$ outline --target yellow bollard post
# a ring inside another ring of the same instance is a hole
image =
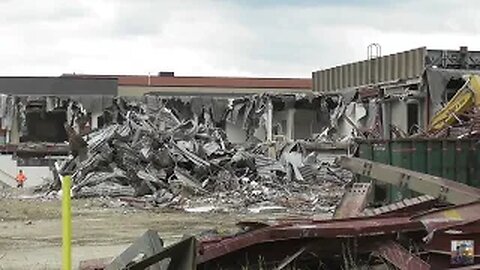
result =
[[[63,177],[62,186],[62,270],[72,270],[71,253],[71,240],[72,234],[71,229],[72,225],[71,214],[71,195],[70,191],[71,187],[71,176],[68,175]]]

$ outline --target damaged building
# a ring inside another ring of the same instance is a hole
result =
[[[260,140],[266,140],[266,137],[290,140],[311,138],[311,134],[321,133],[325,124],[325,117],[316,108],[324,108],[324,99],[312,94],[311,79],[289,78],[194,77],[175,76],[174,72],[161,72],[156,76],[141,76],[125,75],[109,76],[87,75],[63,75],[85,78],[115,78],[118,82],[118,96],[130,101],[146,100],[145,96],[156,96],[162,99],[166,106],[174,111],[179,118],[186,119],[200,117],[202,121],[210,121],[213,125],[225,129],[230,140],[237,143],[243,142],[254,137]],[[268,105],[267,100],[272,100],[272,112],[270,121],[266,120]],[[256,112],[250,111],[253,107]],[[243,119],[238,121],[237,116]]]
[[[20,168],[24,170],[31,180],[26,185],[35,185],[40,183],[43,178],[51,178],[51,173],[48,167],[59,158],[68,156],[69,150],[67,142],[68,138],[64,128],[64,123],[68,123],[77,130],[81,132],[88,132],[92,127],[98,124],[94,121],[102,114],[104,109],[111,106],[113,97],[117,94],[117,80],[109,79],[45,77],[0,77],[0,116],[1,120],[0,137],[0,147],[2,154],[1,159],[0,180],[11,185],[15,185],[15,176]]]
[[[311,95],[311,79],[291,78],[252,78],[230,77],[191,77],[177,76],[172,72],[159,72],[157,76],[141,76],[125,75],[109,76],[87,75],[63,75],[90,78],[104,77],[118,79],[118,96],[128,100],[144,100],[143,96],[154,96],[161,97],[163,101],[179,118],[186,119],[200,117],[202,121],[210,121],[212,125],[225,129],[230,140],[236,143],[244,142],[254,137],[260,140],[265,140],[269,133],[272,140],[275,135],[283,136],[289,140],[297,138],[310,138],[310,131],[318,132],[321,128],[320,114],[313,109],[311,101],[319,103],[318,98]],[[271,120],[267,121],[267,96],[275,100]],[[241,122],[237,120],[237,116],[243,117]],[[257,95],[267,94],[262,97]],[[249,110],[255,108],[255,112]],[[267,122],[272,122],[270,126]]]
[[[102,113],[104,109],[111,106],[111,101],[117,92],[117,82],[113,79],[99,79],[52,77],[0,77],[0,116],[2,120],[1,135],[3,144],[15,144],[21,142],[49,142],[60,143],[68,140],[63,126],[66,121],[73,126],[83,127],[86,123],[86,118],[96,120]],[[92,124],[97,127],[97,122]]]
[[[68,152],[67,145],[68,137],[64,127],[65,122],[76,132],[82,135],[111,123],[123,123],[127,117],[119,112],[128,108],[130,102],[144,102],[148,105],[158,106],[162,104],[171,110],[180,121],[193,120],[197,122],[226,130],[229,137],[233,142],[243,142],[248,139],[242,125],[230,116],[234,106],[238,108],[240,105],[233,100],[242,99],[241,103],[249,103],[243,98],[260,101],[266,99],[255,96],[269,93],[273,96],[277,94],[288,93],[293,96],[311,92],[311,79],[279,78],[233,78],[211,77],[179,77],[170,72],[162,72],[155,76],[131,76],[63,75],[59,77],[0,77],[0,110],[2,122],[0,133],[0,143],[4,154],[14,154],[6,157],[9,163],[13,160],[19,167],[51,165],[51,159],[45,161],[44,157],[54,155],[66,156]],[[276,105],[273,115],[278,122],[274,125],[265,125],[265,109],[261,114],[257,111],[258,116],[253,122],[255,127],[262,136],[256,136],[260,141],[265,139],[267,126],[274,126],[270,133],[280,134],[286,130],[287,116],[281,116],[282,112]],[[18,167],[9,164],[5,181],[11,182]],[[33,150],[32,143],[43,145]],[[317,115],[312,109],[309,114]],[[288,131],[293,138],[294,131]],[[47,176],[48,172],[40,175]],[[284,126],[278,128],[283,122]],[[32,168],[26,168],[27,172]]]
[[[0,142],[13,144],[21,142],[63,142],[68,139],[62,127],[64,122],[68,123],[79,131],[85,129],[81,134],[102,126],[104,122],[110,122],[114,116],[109,113],[113,111],[104,109],[122,105],[118,102],[115,106],[114,97],[124,97],[127,101],[136,100],[143,100],[142,96],[162,96],[166,104],[187,118],[202,114],[202,110],[208,110],[215,119],[211,119],[218,124],[232,99],[241,96],[268,93],[311,93],[311,79],[241,78],[211,77],[179,77],[170,72],[161,72],[156,76],[136,76],[64,75],[60,77],[1,77],[0,81],[2,125]]]
[[[204,77],[179,77],[170,72],[161,72],[156,76],[132,76],[64,75],[60,77],[0,77],[0,83],[2,123],[1,140],[5,143],[14,143],[32,141],[63,142],[67,140],[66,135],[62,128],[63,122],[67,122],[72,126],[77,126],[76,130],[87,128],[94,129],[111,120],[114,116],[103,114],[106,108],[112,107],[114,97],[124,97],[128,100],[136,100],[148,95],[163,96],[172,107],[179,106],[177,103],[192,107],[191,111],[200,115],[203,108],[198,106],[212,105],[212,98],[219,98],[217,108],[207,108],[210,110],[215,109],[215,116],[220,115],[226,108],[229,99],[240,96],[267,93],[306,93],[311,92],[311,79],[241,78]]]
[[[369,59],[313,72],[313,91],[324,93],[337,93],[342,95],[345,105],[344,113],[339,118],[337,130],[339,138],[349,137],[353,132],[356,137],[387,139],[397,137],[402,137],[424,131],[435,113],[450,99],[463,84],[461,75],[473,73],[480,69],[480,51],[469,51],[466,47],[462,47],[458,50],[434,50],[423,47],[385,56],[377,55],[370,55]]]
[[[330,117],[337,105],[336,97],[319,94],[308,93],[310,94],[269,94],[260,96],[256,96],[233,100],[231,109],[227,117],[226,129],[227,134],[231,134],[232,141],[236,142],[240,142],[255,138],[261,141],[282,141],[291,142],[296,140],[313,139],[326,129],[330,124]]]
[[[38,191],[55,192],[60,188],[59,172],[71,171],[74,185],[71,193],[76,197],[124,197],[130,204],[133,199],[150,205],[187,208],[205,204],[242,210],[252,207],[275,207],[309,211],[331,212],[351,174],[343,171],[327,162],[320,162],[315,154],[309,155],[296,140],[312,138],[326,129],[339,103],[335,95],[313,94],[309,88],[310,79],[260,79],[216,78],[209,86],[187,85],[179,93],[163,92],[154,78],[139,95],[121,95],[122,87],[132,87],[120,77],[72,76],[53,78],[9,78],[2,84],[11,91],[5,91],[3,97],[13,105],[3,107],[15,116],[7,123],[13,123],[6,146],[17,146],[10,158],[16,160],[19,167],[49,165],[53,172],[53,179],[38,187]],[[54,154],[63,158],[53,157],[52,149],[63,150]],[[46,175],[27,170],[27,175]],[[54,164],[38,161],[38,160],[61,161]],[[48,146],[36,149],[31,147],[38,144]],[[16,173],[15,169],[9,172],[10,177]],[[247,94],[237,89],[249,89]],[[307,183],[315,183],[315,190]],[[223,89],[231,86],[230,92]],[[195,94],[196,89],[204,89]],[[164,81],[160,75],[157,80]]]
[[[186,212],[271,213],[278,211],[292,214],[293,219],[273,222],[247,222],[239,224],[240,230],[229,234],[214,232],[193,236],[164,249],[162,240],[152,230],[141,236],[162,244],[156,254],[147,255],[133,247],[112,261],[107,257],[108,269],[144,269],[166,258],[171,266],[185,264],[184,269],[244,269],[286,269],[293,265],[298,269],[394,269],[442,269],[479,263],[473,252],[478,236],[478,217],[480,190],[471,186],[478,183],[478,169],[477,141],[445,140],[430,140],[423,133],[438,110],[443,110],[458,93],[467,92],[465,110],[480,106],[480,99],[471,96],[480,92],[480,77],[473,76],[479,68],[480,52],[470,52],[463,47],[458,51],[439,51],[422,48],[383,57],[379,55],[364,61],[313,73],[314,91],[308,89],[310,80],[294,79],[212,78],[176,77],[171,73],[161,73],[157,76],[115,76],[67,75],[57,78],[10,79],[3,82],[3,88],[12,89],[1,96],[2,127],[9,131],[4,142],[19,146],[36,142],[63,143],[68,141],[69,149],[62,153],[69,157],[55,163],[53,180],[35,188],[44,196],[58,197],[69,193],[75,198],[105,197],[109,205],[147,209],[158,207],[181,210]],[[357,148],[360,157],[307,149],[307,145],[325,146],[331,144],[335,151]],[[61,175],[71,175],[71,193],[61,192]],[[465,256],[451,260],[452,247],[464,245]],[[394,137],[406,137],[421,134],[421,139],[389,140]],[[307,219],[317,214],[332,220]],[[335,143],[344,140],[349,144],[343,149]],[[67,95],[63,90],[68,86],[75,90]],[[354,137],[382,140],[348,140]],[[29,151],[16,149],[15,156]],[[455,122],[462,122],[465,115],[459,115]],[[462,214],[451,216],[452,211]]]

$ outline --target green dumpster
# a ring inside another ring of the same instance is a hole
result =
[[[428,142],[427,140],[419,139],[416,139],[412,140],[412,152],[411,169],[418,172],[426,173],[428,172],[427,161],[427,148]]]
[[[441,140],[430,140],[427,144],[427,154],[428,158],[427,159],[427,173],[433,175],[441,177],[443,173],[442,166],[443,145]]]
[[[411,140],[395,140],[390,142],[391,146],[391,160],[390,164],[393,166],[399,167],[407,169],[412,169],[412,159],[413,149]],[[411,192],[408,188],[408,186],[396,187],[392,186],[391,191],[391,201],[398,201],[407,198],[411,197]]]
[[[455,161],[454,166],[455,164],[455,176],[454,180],[465,184],[469,184],[469,161],[471,153],[470,152],[470,140],[458,140],[454,143],[456,144]]]
[[[373,161],[386,164],[390,164],[390,145],[389,141],[374,141],[372,145],[372,151]],[[391,201],[392,195],[392,186],[378,181],[374,181],[375,186],[374,191],[374,196],[375,200],[387,202]]]

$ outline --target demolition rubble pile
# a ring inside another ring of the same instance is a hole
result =
[[[332,165],[318,161],[314,153],[304,160],[292,157],[300,153],[286,153],[285,158],[279,160],[267,158],[264,154],[265,145],[233,145],[227,139],[224,131],[198,119],[181,121],[168,109],[164,107],[153,110],[137,106],[126,111],[123,122],[108,125],[87,135],[88,153],[82,162],[78,156],[65,165],[73,169],[73,186],[72,190],[74,197],[118,197],[131,200],[141,200],[148,205],[187,209],[197,209],[201,206],[236,210],[249,209],[253,211],[274,206],[282,209],[289,208],[312,211],[332,211],[343,194],[343,186],[353,178],[350,173]]]

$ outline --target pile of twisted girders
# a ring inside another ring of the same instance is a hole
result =
[[[224,236],[192,237],[163,249],[157,253],[125,266],[124,269],[144,269],[150,265],[157,267],[152,269],[370,269],[374,266],[384,266],[379,269],[478,269],[480,262],[478,254],[480,239],[480,203],[476,202],[428,211],[432,205],[432,201],[424,201],[413,208],[405,207],[376,216],[326,220],[281,220],[274,224],[251,222],[239,223],[242,231],[234,235]],[[81,262],[81,269],[115,269],[93,260]],[[161,261],[168,257],[170,268],[161,268]]]

